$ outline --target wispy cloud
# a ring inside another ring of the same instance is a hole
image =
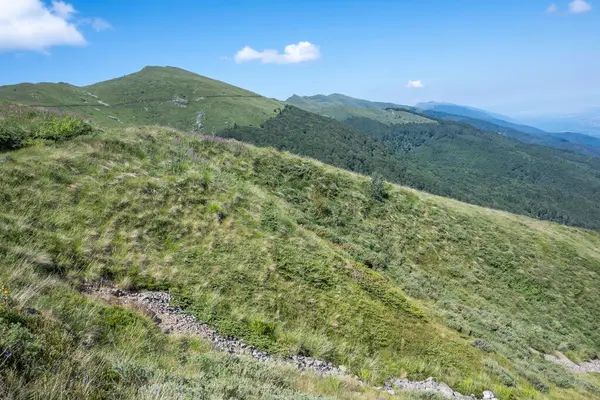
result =
[[[0,51],[20,51],[24,50],[46,52],[50,47],[59,46],[85,46],[86,41],[78,26],[86,21],[73,18],[78,13],[71,4],[63,1],[53,1],[48,5],[40,0],[0,0]],[[95,30],[102,30],[111,25],[105,21],[97,19],[89,19],[89,23]]]
[[[546,10],[546,13],[554,13],[558,12],[558,8],[556,4],[552,3],[553,4],[550,4]]]
[[[423,82],[422,84],[421,80],[409,80],[406,86],[408,88],[420,88],[424,87]]]
[[[317,60],[321,57],[321,53],[319,47],[309,42],[300,42],[297,44],[291,44],[286,46],[283,53],[280,53],[276,50],[270,50],[258,51],[248,46],[245,47],[237,52],[234,57],[235,63],[240,63],[252,61],[261,61],[262,63],[285,64],[301,63],[304,62]]]
[[[73,16],[72,15],[76,13],[76,11],[72,5],[64,2],[62,1],[52,1],[52,11],[59,17],[63,19],[69,19]]]
[[[587,2],[583,0],[573,0],[569,5],[569,12],[577,14],[582,13],[588,12],[592,10],[592,6]]]
[[[101,18],[86,18],[79,21],[80,24],[85,24],[89,25],[97,32],[101,32],[101,31],[113,29],[112,25],[108,22],[105,20]]]

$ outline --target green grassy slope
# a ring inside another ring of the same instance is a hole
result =
[[[309,97],[291,96],[286,103],[310,112],[342,121],[352,117],[363,117],[372,119],[387,124],[418,123],[436,123],[436,121],[398,108],[400,106],[389,103],[377,103],[353,98],[341,95],[334,95],[324,96],[321,95]],[[387,110],[384,108],[396,108],[393,110]]]
[[[379,172],[389,180],[409,185],[415,188],[473,203],[558,222],[597,229],[600,228],[600,205],[597,200],[600,192],[600,159],[523,143],[493,133],[481,131],[467,125],[444,121],[437,124],[400,124],[388,125],[366,118],[352,118],[343,123],[308,113],[294,107],[289,107],[275,118],[266,122],[262,128],[241,127],[224,131],[219,134],[263,146],[272,146],[316,158],[336,166],[367,174]]]
[[[209,133],[235,124],[246,125],[258,125],[274,115],[281,106],[278,101],[265,98],[254,93],[180,69],[171,67],[147,67],[137,73],[85,87],[78,87],[61,83],[24,84],[0,87],[0,99],[16,104],[47,106],[88,115],[103,126],[111,127],[158,124],[185,130],[195,130],[199,111],[204,114],[202,131]]]
[[[152,391],[160,373],[181,362],[163,381],[188,388],[205,371],[227,369],[205,389],[222,395],[224,389],[280,393],[285,398],[303,387],[294,377],[281,378],[258,367],[233,366],[213,355],[195,357],[189,343],[168,341],[148,326],[148,321],[83,300],[72,289],[78,282],[102,279],[124,286],[169,289],[180,303],[225,334],[232,334],[276,353],[299,352],[342,363],[373,384],[389,376],[428,377],[443,379],[465,394],[491,388],[502,398],[540,398],[540,392],[551,398],[589,398],[598,394],[591,377],[576,377],[544,361],[537,351],[563,350],[573,357],[592,357],[600,352],[600,337],[594,323],[600,319],[600,258],[598,233],[550,224],[465,204],[395,186],[373,187],[367,178],[281,152],[189,136],[155,128],[108,132],[48,147],[34,147],[0,155],[0,263],[0,280],[11,288],[11,300],[0,307],[0,327],[11,332],[15,358],[0,368],[3,385],[29,385],[39,391],[53,383],[52,366],[61,359],[68,367],[60,379],[66,390],[84,390],[81,385],[67,388],[68,377],[81,367],[93,370],[95,386],[109,382],[106,387],[90,386],[101,397],[117,387],[125,398],[139,389]],[[27,316],[18,305],[39,308],[43,314]],[[146,356],[135,351],[131,339],[148,347]],[[247,382],[265,377],[259,388],[252,389]]]

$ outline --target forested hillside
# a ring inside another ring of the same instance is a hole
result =
[[[367,174],[380,173],[388,180],[471,203],[577,226],[600,229],[600,158],[585,156],[540,146],[526,144],[489,132],[485,132],[468,125],[443,120],[438,124],[384,124],[368,118],[352,118],[343,123],[315,115],[293,107],[287,107],[278,116],[257,127],[237,127],[218,134],[263,146],[271,146],[318,159],[336,166]]]

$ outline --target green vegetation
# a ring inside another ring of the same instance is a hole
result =
[[[70,115],[54,110],[25,108],[27,107],[0,106],[0,151],[15,149],[39,143],[47,143],[62,140],[67,140],[82,135],[92,132],[92,127],[89,123],[79,116]]]
[[[16,104],[51,107],[87,115],[102,126],[115,127],[158,124],[185,130],[199,130],[208,133],[236,124],[245,125],[258,125],[276,114],[282,106],[278,101],[265,98],[254,93],[180,69],[171,67],[146,67],[142,71],[119,78],[84,87],[78,87],[62,83],[24,84],[0,87],[0,99]],[[202,129],[197,126],[199,112],[201,114]]]
[[[79,283],[103,280],[127,288],[161,288],[174,294],[178,303],[225,334],[232,334],[278,354],[303,353],[349,366],[360,377],[374,384],[389,376],[435,377],[468,394],[491,388],[500,398],[559,398],[583,399],[597,396],[598,382],[587,376],[575,377],[545,361],[537,352],[561,349],[574,358],[598,356],[600,337],[594,322],[600,320],[600,267],[600,234],[472,206],[385,183],[378,177],[368,178],[275,150],[257,148],[216,138],[185,135],[166,129],[148,128],[110,131],[45,147],[38,146],[0,154],[0,263],[0,281],[11,290],[0,307],[1,353],[13,355],[0,362],[0,387],[7,393],[32,397],[56,393],[56,397],[119,398],[250,397],[309,398],[299,392],[351,398],[370,394],[337,379],[318,380],[244,359],[232,359],[209,351],[204,343],[184,338],[165,338],[146,317],[81,296],[76,290]]]
[[[600,189],[600,158],[593,158],[540,146],[529,145],[489,132],[484,132],[467,125],[445,121],[435,124],[402,124],[388,125],[366,118],[352,118],[342,123],[288,106],[284,111],[260,127],[240,127],[223,131],[220,135],[245,141],[261,146],[270,146],[315,158],[330,164],[364,174],[378,172],[386,179],[432,193],[450,197],[471,203],[571,225],[600,229],[600,204],[597,200]]]

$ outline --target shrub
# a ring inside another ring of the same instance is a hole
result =
[[[68,140],[78,136],[88,134],[92,132],[92,126],[82,117],[55,110],[30,108],[26,107],[10,107],[4,106],[0,108],[0,151],[5,150],[17,149],[39,143],[50,142],[62,140]]]
[[[474,346],[486,352],[490,353],[494,351],[494,349],[492,345],[491,345],[487,342],[481,339],[476,339],[473,343]]]
[[[515,387],[517,382],[515,377],[494,360],[490,359],[486,359],[484,362],[484,370],[490,374],[498,377],[503,385],[509,387]]]
[[[385,182],[382,176],[378,173],[374,173],[371,177],[370,187],[371,195],[374,199],[378,201],[382,201],[388,197],[388,194],[385,187]]]

